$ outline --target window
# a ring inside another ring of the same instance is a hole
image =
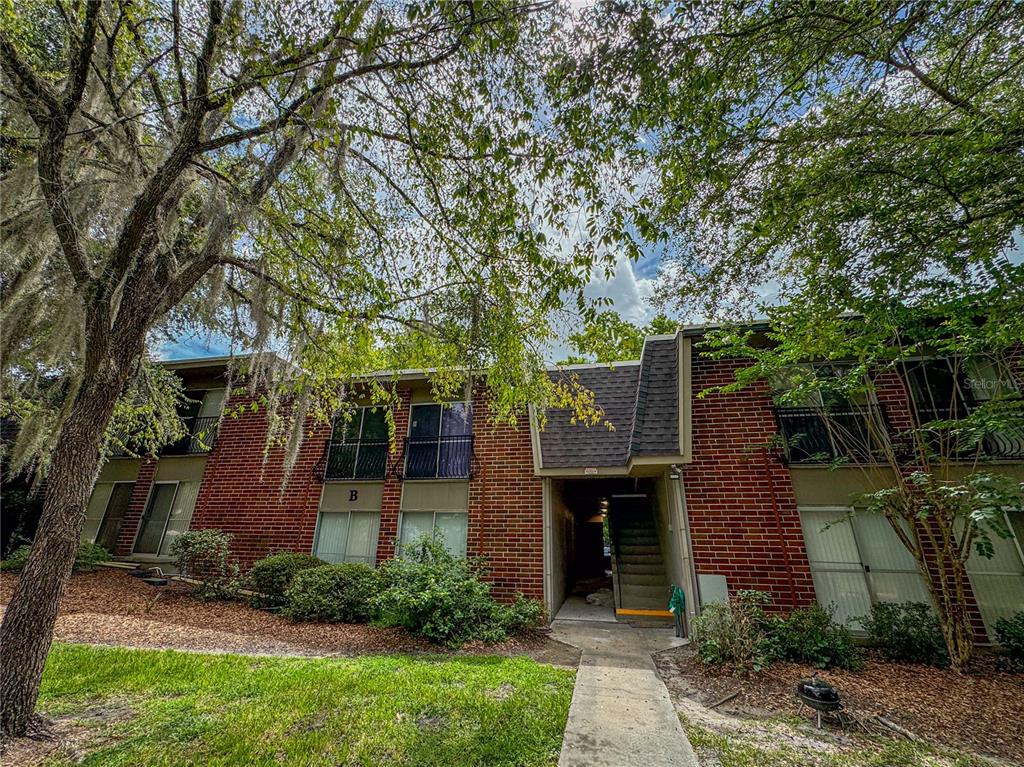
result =
[[[464,478],[469,476],[473,451],[472,414],[468,403],[428,404],[413,405],[411,409],[410,428],[406,452],[405,477],[411,479],[446,478]]]
[[[970,359],[932,359],[907,363],[906,374],[912,407],[920,424],[936,421],[963,419],[993,399],[1016,396],[1017,391],[1012,375],[1005,365],[992,358],[979,357]],[[992,431],[981,437],[980,450],[987,456],[997,458],[1024,457],[1024,428],[1009,426],[999,431]],[[962,453],[966,457],[972,457],[979,448],[977,438],[971,440],[965,435],[965,442],[945,441],[942,429],[935,429],[933,447],[952,458]]]
[[[82,535],[82,541],[96,543],[112,553],[116,545],[123,518],[128,508],[134,486],[134,482],[98,482],[95,486],[88,505]]]
[[[790,463],[829,463],[849,458],[867,461],[879,450],[887,428],[883,412],[862,391],[846,392],[840,379],[847,374],[848,368],[841,365],[817,366],[809,365],[796,365],[781,371],[774,381],[777,421]],[[799,393],[794,401],[794,389]]]
[[[827,609],[833,605],[835,621],[860,629],[858,618],[867,615],[873,603],[913,601],[930,603],[928,593],[912,555],[904,547],[886,519],[882,516],[863,514],[848,517],[850,508],[801,508],[800,513],[806,548],[818,602]]]
[[[178,403],[177,412],[184,424],[187,434],[182,439],[163,448],[162,455],[180,455],[208,453],[212,448],[215,440],[226,393],[225,388],[205,390],[185,390],[184,395],[188,401]]]
[[[436,533],[444,543],[447,550],[455,556],[461,557],[466,555],[467,547],[467,524],[468,516],[466,512],[450,511],[418,511],[414,512],[403,512],[401,521],[400,546],[405,546],[423,535],[432,535]]]
[[[325,479],[383,479],[386,472],[389,439],[385,409],[378,407],[359,407],[335,417],[328,452]]]
[[[375,565],[380,515],[374,512],[354,511],[352,512],[321,512],[319,519],[314,552],[315,556],[331,564],[346,563],[362,563]]]
[[[158,555],[164,557],[170,556],[170,547],[177,536],[188,530],[199,488],[199,482],[192,481],[184,482],[158,482],[154,483],[141,523],[133,551],[137,554]]]

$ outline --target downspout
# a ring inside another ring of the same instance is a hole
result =
[[[679,506],[681,513],[681,528],[683,536],[683,564],[687,579],[686,590],[689,594],[687,601],[687,613],[690,619],[698,615],[700,604],[699,589],[694,560],[692,553],[692,545],[684,481],[681,470],[675,470],[676,475]]]
[[[797,605],[794,577],[789,549],[783,531],[776,490],[768,455],[768,449],[763,449],[762,456],[765,473],[768,483],[771,502],[777,534],[782,552],[786,569],[791,609],[795,609]]]

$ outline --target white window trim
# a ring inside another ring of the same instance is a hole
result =
[[[377,538],[372,548],[372,561],[369,563],[371,567],[376,567],[378,563],[379,532],[380,511],[375,511],[363,509],[355,510],[324,510],[322,509],[318,511],[313,542],[310,554],[316,558],[321,529],[321,523],[324,514],[344,514],[348,515],[345,540],[347,549],[349,537],[351,530],[351,522],[353,514],[376,514],[378,518]]]
[[[798,515],[805,511],[843,514],[849,524],[854,543],[857,549],[860,571],[864,578],[868,596],[872,606],[881,603],[877,597],[872,579],[866,576],[872,573],[901,575],[913,573],[924,580],[916,566],[913,571],[909,570],[873,567],[864,563],[863,551],[860,538],[857,531],[857,526],[853,523],[852,518],[856,513],[855,507],[851,506],[825,505],[799,505],[797,509]],[[855,571],[826,567],[815,568],[808,560],[812,572],[816,569],[820,572],[840,572],[849,573]],[[927,584],[923,583],[925,590],[929,590]],[[906,549],[900,542],[900,547]]]
[[[402,544],[402,536],[406,514],[432,514],[431,536],[437,531],[436,523],[436,516],[439,514],[462,514],[466,515],[466,543],[464,556],[468,556],[468,540],[469,528],[468,509],[409,509],[400,511],[397,531],[396,554],[400,556]]]

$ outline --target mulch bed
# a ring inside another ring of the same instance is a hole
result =
[[[97,571],[72,575],[60,607],[55,633],[57,640],[146,648],[168,648],[202,651],[284,655],[341,656],[390,653],[431,654],[452,652],[397,628],[380,628],[364,625],[296,623],[238,602],[203,602],[193,598],[187,585],[173,582],[158,591],[121,571],[102,568]],[[459,650],[458,654],[525,655],[541,662],[576,667],[580,652],[537,631],[495,644],[471,643]],[[0,580],[0,603],[7,605],[17,578],[5,573]]]
[[[1024,737],[1020,736],[1024,718],[1024,674],[998,670],[994,658],[980,649],[975,667],[968,675],[929,666],[895,663],[870,655],[860,671],[828,670],[819,675],[837,688],[847,709],[858,715],[881,715],[924,740],[1024,764]],[[654,660],[673,697],[690,697],[707,706],[737,691],[738,695],[718,710],[738,715],[763,714],[799,714],[799,704],[794,694],[795,683],[813,672],[808,667],[791,663],[776,663],[759,674],[743,674],[713,669],[700,663],[689,648],[683,647],[657,654]],[[812,717],[805,708],[801,716]]]

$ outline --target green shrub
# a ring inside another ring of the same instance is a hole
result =
[[[231,535],[216,529],[188,530],[178,536],[171,545],[170,552],[181,575],[200,581],[192,593],[200,599],[230,599],[237,596],[241,585],[238,563],[231,561]]]
[[[945,642],[936,618],[927,604],[916,602],[900,603],[879,603],[874,605],[869,616],[861,619],[871,642],[888,658],[899,661],[935,665],[947,665],[948,657]]]
[[[812,665],[819,668],[838,668],[855,669],[860,665],[859,654],[849,631],[832,620],[831,612],[816,604],[810,607],[795,610],[784,618],[772,618],[770,629],[775,651],[780,659]]]
[[[73,568],[74,572],[85,572],[95,570],[97,564],[111,561],[112,557],[108,551],[102,547],[91,543],[81,543],[77,552]],[[13,550],[8,558],[0,562],[0,571],[19,571],[23,569],[31,549],[31,545],[23,545]]]
[[[510,633],[537,624],[543,617],[543,607],[520,596],[510,607],[500,604],[490,595],[491,586],[483,581],[484,569],[481,560],[453,557],[439,539],[424,536],[414,542],[404,546],[402,556],[384,563],[381,567],[383,589],[372,602],[380,624],[391,626],[401,626],[413,633],[450,647],[457,647],[472,639],[492,642],[504,640]]]
[[[297,573],[304,570],[328,564],[310,554],[290,552],[280,552],[268,556],[254,563],[248,574],[248,583],[252,590],[259,592],[249,601],[256,607],[271,607],[285,604],[284,595]]]
[[[0,562],[0,571],[19,571],[23,569],[31,549],[31,545],[23,545],[12,550],[7,558]]]
[[[374,570],[366,564],[348,564],[324,565],[302,570],[297,573],[285,593],[286,604],[283,613],[294,621],[357,623],[366,622],[371,616],[370,602],[378,587],[378,579]]]
[[[95,570],[97,565],[101,563],[108,562],[112,560],[110,553],[103,547],[92,543],[82,543],[79,547],[76,556],[74,566],[74,571],[91,571]]]
[[[994,629],[999,642],[1016,662],[1024,663],[1024,611],[1016,613],[1012,618],[999,618],[994,625]]]
[[[507,634],[512,635],[536,628],[544,624],[546,617],[546,612],[543,604],[537,600],[528,598],[521,594],[516,594],[515,600],[510,605],[499,605],[502,612],[501,616],[503,627]]]
[[[748,590],[736,592],[725,604],[711,604],[703,607],[700,614],[693,620],[691,641],[701,661],[711,665],[760,671],[776,658],[777,652],[769,627],[770,622],[764,609],[770,602],[770,595],[765,592]]]

